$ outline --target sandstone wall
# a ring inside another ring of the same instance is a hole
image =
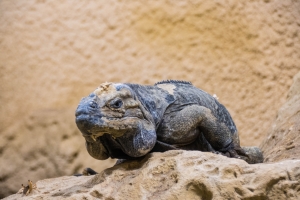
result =
[[[264,140],[260,145],[264,155],[264,162],[276,162],[288,159],[300,159],[300,97],[300,71],[294,78],[294,82],[289,91],[288,96],[287,102],[279,109],[276,119],[273,124]]]
[[[32,111],[51,108],[75,108],[81,97],[88,94],[101,83],[106,81],[117,82],[132,82],[146,84],[151,84],[163,79],[182,79],[191,81],[197,86],[213,94],[217,94],[223,104],[228,107],[240,131],[242,145],[258,145],[275,116],[276,111],[284,101],[293,76],[300,70],[299,60],[300,56],[300,1],[281,1],[240,1],[236,0],[220,1],[137,1],[89,1],[75,2],[66,0],[60,1],[48,1],[38,0],[34,1],[2,0],[0,4],[0,101],[0,116],[1,132]]]

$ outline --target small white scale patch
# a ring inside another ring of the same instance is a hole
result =
[[[215,94],[213,94],[213,97],[218,100],[219,99],[217,95]]]
[[[94,92],[94,95],[95,93],[98,97],[106,95],[112,93],[114,93],[116,90],[115,85],[114,87],[113,83],[107,82],[106,83],[102,83]]]
[[[173,95],[174,91],[174,89],[177,87],[175,85],[169,84],[159,84],[156,86],[164,90],[165,90],[169,93]]]

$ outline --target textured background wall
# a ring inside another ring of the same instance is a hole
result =
[[[299,62],[300,54],[300,1],[259,1],[243,2],[235,0],[225,1],[148,1],[110,1],[94,1],[74,2],[70,0],[60,1],[33,1],[1,0],[0,5],[0,31],[1,99],[0,122],[2,131],[33,110],[71,107],[75,108],[81,97],[86,95],[104,81],[151,84],[162,79],[182,79],[192,81],[194,85],[219,96],[220,100],[230,111],[240,131],[242,143],[249,145],[258,144],[274,117],[277,109],[284,101],[293,76],[300,68]]]
[[[285,0],[245,1],[234,0],[220,1],[204,1],[198,0],[182,1],[178,0],[140,1],[77,1],[67,0],[57,1],[31,0],[27,1],[13,0],[0,0],[0,125],[0,134],[4,134],[9,129],[32,112],[49,109],[68,109],[75,110],[80,98],[91,92],[102,82],[133,82],[143,84],[151,84],[163,79],[179,79],[191,81],[196,86],[218,96],[220,101],[228,108],[239,129],[242,145],[259,145],[275,117],[276,111],[284,102],[293,77],[300,69],[300,1]]]

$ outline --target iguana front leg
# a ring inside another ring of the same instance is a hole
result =
[[[164,120],[157,130],[158,140],[173,145],[180,146],[184,149],[185,145],[191,146],[192,143],[196,143],[198,142],[199,150],[207,149],[205,150],[218,153],[218,152],[229,157],[234,157],[239,158],[239,155],[247,156],[234,137],[237,133],[231,133],[228,127],[217,119],[208,108],[202,106],[196,105],[190,105],[181,110],[176,112],[172,112],[164,116]]]

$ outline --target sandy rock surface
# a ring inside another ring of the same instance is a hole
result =
[[[219,155],[196,151],[169,151],[162,153],[154,153],[139,161],[127,161],[116,166],[105,170],[98,175],[86,177],[63,177],[59,178],[42,180],[37,182],[37,189],[27,196],[23,196],[23,199],[48,199],[55,198],[78,199],[188,199],[295,199],[299,199],[300,195],[300,160],[292,160],[269,164],[260,164],[250,165],[242,160],[236,159],[232,159]],[[18,199],[22,197],[22,194],[16,194],[4,199],[7,200]]]
[[[265,159],[265,162],[275,162],[283,160],[294,159],[300,159],[300,72],[294,78],[294,83],[289,91],[287,102],[279,109],[276,120],[264,141],[262,142],[261,147],[263,151]]]

